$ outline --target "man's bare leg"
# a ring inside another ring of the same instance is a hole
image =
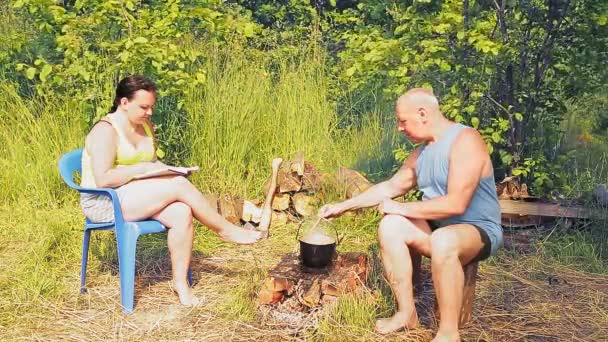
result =
[[[441,315],[439,329],[433,342],[449,342],[460,341],[459,330],[459,316],[463,300],[464,276],[463,266],[469,263],[479,252],[484,247],[479,232],[473,226],[466,224],[460,224],[441,228],[433,232],[431,239],[431,258],[432,276]]]
[[[426,251],[430,250],[430,230],[424,221],[416,221],[417,225],[404,217],[395,215],[386,215],[381,222],[379,229],[379,236],[383,266],[390,285],[397,301],[397,310],[392,317],[376,321],[376,329],[378,333],[385,334],[393,332],[403,328],[412,329],[418,326],[418,319],[414,303],[412,277],[413,267],[410,255],[410,248],[420,248]]]

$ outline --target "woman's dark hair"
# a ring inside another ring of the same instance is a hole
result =
[[[115,97],[112,108],[110,110],[110,114],[116,111],[119,104],[121,98],[125,97],[130,100],[132,99],[135,93],[139,90],[145,90],[151,92],[156,93],[157,89],[155,83],[144,76],[138,75],[132,75],[126,77],[119,82],[117,86],[116,91]]]

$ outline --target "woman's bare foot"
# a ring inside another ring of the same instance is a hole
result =
[[[255,230],[246,229],[235,226],[231,227],[233,228],[226,229],[222,231],[218,232],[219,236],[225,241],[240,244],[252,244],[258,241],[261,237],[261,232]]]
[[[418,319],[417,314],[415,308],[408,314],[401,312],[396,312],[394,316],[387,318],[377,320],[376,325],[376,331],[380,334],[388,334],[399,330],[403,328],[408,329],[413,329],[417,327],[418,323]]]
[[[439,331],[435,337],[431,342],[460,342],[461,340],[458,331],[454,332],[443,332]]]
[[[171,287],[172,289],[178,296],[181,304],[187,306],[197,306],[201,304],[201,300],[195,295],[190,287],[186,284],[179,284],[175,282],[172,282]]]

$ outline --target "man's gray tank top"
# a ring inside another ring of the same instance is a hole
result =
[[[468,126],[460,124],[454,124],[434,143],[430,145],[424,145],[417,159],[416,168],[417,186],[423,193],[423,201],[448,194],[447,193],[450,151],[454,141],[460,132]],[[444,219],[438,221],[440,226],[462,223],[472,224],[484,230],[490,239],[492,256],[503,245],[503,235],[501,223],[501,214],[495,186],[493,171],[489,176],[481,179],[479,185],[475,191],[469,205],[464,214]]]

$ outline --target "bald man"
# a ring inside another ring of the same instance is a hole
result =
[[[349,210],[375,206],[384,216],[379,225],[379,241],[384,269],[398,304],[397,312],[392,317],[378,320],[375,327],[378,332],[384,334],[404,328],[411,329],[417,327],[418,319],[414,304],[412,278],[414,268],[420,268],[420,255],[431,257],[432,277],[441,314],[439,329],[434,341],[460,341],[458,326],[464,283],[463,265],[488,258],[502,246],[502,228],[500,224],[500,208],[495,189],[493,167],[484,141],[476,130],[449,120],[440,112],[438,100],[430,91],[423,89],[411,89],[401,96],[396,104],[397,129],[412,141],[421,144],[409,157],[393,177],[344,202],[323,206],[318,215],[327,218],[336,217]],[[417,202],[399,203],[391,199],[406,194],[415,187],[422,191],[424,200]]]

